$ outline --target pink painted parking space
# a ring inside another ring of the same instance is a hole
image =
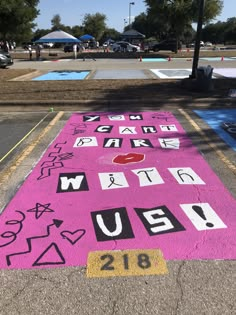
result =
[[[74,113],[49,147],[2,214],[0,225],[0,268],[46,268],[62,266],[86,266],[88,253],[92,251],[128,249],[161,249],[166,260],[227,259],[235,259],[236,213],[231,210],[236,208],[236,202],[193,144],[176,118],[169,112],[109,113]]]

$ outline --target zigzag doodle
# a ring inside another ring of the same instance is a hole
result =
[[[55,219],[53,219],[53,223],[47,226],[47,234],[38,236],[30,237],[31,238],[26,238],[26,241],[28,245],[28,250],[26,251],[15,253],[11,254],[6,256],[7,265],[10,266],[11,264],[11,257],[18,255],[21,255],[29,253],[32,251],[32,245],[31,243],[33,239],[37,239],[44,238],[48,237],[50,234],[50,227],[54,226],[54,225],[58,228],[60,227],[63,222],[63,221]]]

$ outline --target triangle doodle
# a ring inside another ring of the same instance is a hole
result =
[[[40,255],[33,264],[32,266],[39,266],[54,265],[65,264],[65,260],[63,256],[56,243],[51,243]]]

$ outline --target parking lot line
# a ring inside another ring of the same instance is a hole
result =
[[[196,122],[190,117],[188,113],[187,113],[182,109],[178,109],[179,111],[187,120],[201,136],[215,152],[223,163],[235,174],[236,174],[236,167],[225,155],[220,149],[218,149],[216,145],[210,141],[209,137],[204,133]]]
[[[39,135],[24,151],[20,153],[9,167],[4,171],[3,172],[0,177],[1,178],[0,183],[0,188],[5,182],[12,174],[17,168],[24,160],[33,150],[36,146],[41,140],[50,130],[57,122],[60,119],[64,113],[63,111],[60,111],[52,120],[47,126],[47,127],[43,129],[43,130]]]
[[[7,158],[9,154],[15,150],[31,133],[45,120],[50,113],[47,113],[31,130],[19,141],[0,159],[0,163],[6,158]]]

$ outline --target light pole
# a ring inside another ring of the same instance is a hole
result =
[[[131,5],[135,5],[135,2],[130,2],[129,5],[129,28],[131,28]]]

